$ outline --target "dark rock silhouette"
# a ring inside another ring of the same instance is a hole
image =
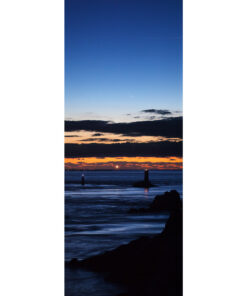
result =
[[[157,195],[154,199],[153,201],[148,208],[131,208],[128,213],[146,213],[153,212],[172,211],[176,211],[182,208],[182,202],[180,198],[179,194],[176,190],[166,191],[163,195]]]
[[[153,237],[142,237],[127,244],[119,247],[115,249],[96,256],[91,257],[82,261],[75,259],[71,260],[67,265],[71,268],[85,268],[93,271],[105,273],[106,279],[115,282],[125,285],[127,291],[120,296],[181,296],[182,294],[182,203],[178,204],[176,194],[169,192],[168,194],[170,201],[170,217],[162,233]],[[158,198],[152,206],[156,209]],[[172,204],[171,199],[177,200]],[[163,205],[163,201],[158,203]],[[166,207],[168,210],[168,203]]]

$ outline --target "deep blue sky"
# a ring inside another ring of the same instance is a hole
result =
[[[141,110],[151,108],[177,110],[182,110],[182,0],[66,0],[65,7],[65,110],[66,118],[75,119],[112,119],[116,121],[125,121],[124,113],[136,113]]]

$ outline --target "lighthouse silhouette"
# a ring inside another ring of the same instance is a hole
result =
[[[144,187],[149,187],[149,183],[150,185],[149,180],[149,170],[147,169],[145,169],[144,174]]]
[[[85,177],[83,173],[81,176],[81,185],[85,185]]]

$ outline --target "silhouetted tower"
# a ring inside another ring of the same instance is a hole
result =
[[[144,187],[148,187],[149,185],[149,172],[147,168],[144,173]]]
[[[82,174],[81,179],[81,185],[84,185],[85,183],[85,178],[84,174]]]

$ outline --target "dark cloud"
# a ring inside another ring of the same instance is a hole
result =
[[[127,140],[116,139],[112,139],[109,141],[114,142],[118,142],[125,141]]]
[[[80,140],[82,142],[99,141],[100,142],[110,141],[109,140],[108,138],[100,138],[94,137],[96,138],[88,138]]]
[[[134,140],[132,139],[116,139],[100,138],[88,138],[80,140],[82,142],[89,142],[93,141],[104,142],[108,141],[106,142],[123,142],[123,141],[127,142],[131,142]]]
[[[102,133],[95,133],[91,136],[97,137],[103,135]]]
[[[78,131],[82,130],[103,133],[108,133],[121,134],[127,136],[160,136],[170,138],[182,138],[182,117],[173,117],[159,120],[147,121],[142,121],[123,123],[116,123],[107,121],[95,120],[71,121],[65,121],[65,131],[68,132]]]
[[[92,138],[88,138],[80,140],[82,142],[90,142],[96,140]]]
[[[126,143],[104,144],[94,144],[96,143],[88,144],[65,144],[65,158],[88,157],[115,157],[126,156],[131,157],[140,156],[153,157],[178,156],[182,156],[182,142],[176,142],[162,141],[164,142],[140,143]]]
[[[154,109],[145,109],[147,110],[143,110],[140,112],[149,113],[153,113],[161,115],[170,115],[173,113],[168,110]]]
[[[65,135],[66,138],[73,137],[80,137],[77,135]]]

